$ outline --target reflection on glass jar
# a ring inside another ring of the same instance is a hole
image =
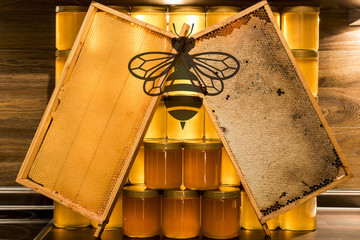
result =
[[[236,171],[225,149],[226,148],[222,148],[222,153],[221,176],[221,184],[223,185],[232,186],[236,186],[240,184],[240,180],[239,176]]]
[[[292,50],[292,52],[299,67],[314,97],[317,98],[318,92],[318,76],[319,64],[318,59],[319,55],[318,51],[301,49],[302,50]]]
[[[157,189],[167,189],[180,188],[182,181],[182,143],[179,141],[150,140],[149,140],[144,141],[145,157],[145,184],[148,188]]]
[[[186,191],[178,190],[167,190],[163,192],[162,205],[162,229],[163,235],[169,238],[193,238],[199,235],[200,229],[200,197],[198,191],[184,190]]]
[[[86,14],[88,7],[78,6],[56,6],[56,48],[59,50],[64,50],[71,49],[79,31]]]
[[[146,186],[141,186],[138,185],[134,186],[128,186],[123,188],[123,234],[129,237],[142,238],[152,237],[160,234],[161,204],[161,199],[159,194],[157,190],[146,189]]]
[[[77,228],[86,227],[90,225],[90,219],[80,214],[75,212],[69,208],[55,201],[54,202],[54,213],[53,217],[54,225],[59,228]]]
[[[279,28],[280,26],[280,13],[279,8],[271,6],[271,8],[270,6],[272,12],[277,24],[278,24]]]
[[[209,238],[222,239],[233,238],[239,236],[240,224],[240,208],[240,189],[233,187],[222,187],[218,190],[204,192],[201,202],[201,229],[203,235]]]
[[[197,141],[188,141],[184,143],[184,183],[185,187],[190,189],[197,190],[203,190],[218,189],[221,184],[220,180],[221,168],[221,154],[222,143],[219,141],[212,141],[208,140],[204,141]]]
[[[55,67],[55,84],[56,86],[63,70],[65,64],[68,56],[70,52],[70,50],[56,50],[55,56],[56,54]]]
[[[314,198],[313,198],[298,206],[284,213],[279,216],[279,224],[280,228],[284,230],[295,231],[309,231],[314,230],[316,229],[317,221],[316,213],[317,201],[315,196]]]
[[[122,205],[122,192],[121,190],[120,195],[113,210],[109,219],[109,221],[105,228],[105,230],[108,230],[120,228],[123,226]],[[99,227],[98,226],[98,223],[93,220],[91,220],[91,225],[95,228]]]
[[[241,191],[241,215],[240,213],[241,219],[241,227],[248,230],[263,230],[262,226],[259,221],[254,209],[245,191]],[[267,224],[270,230],[275,230],[278,226],[278,217],[275,218],[267,222]]]
[[[319,46],[319,7],[301,6],[297,6],[295,7],[288,7],[283,9],[281,17],[281,29],[284,36],[291,50],[292,49],[311,49],[317,51]]]
[[[194,24],[193,31],[192,29],[192,34],[196,33],[204,29],[205,29],[205,11],[203,7],[191,6],[173,6],[169,8],[169,31],[175,32],[173,28],[174,23],[176,25],[175,26],[177,34],[180,34],[180,31],[184,23],[188,24],[191,28],[192,24]]]
[[[136,157],[132,166],[128,177],[131,184],[144,184],[144,146],[141,146]]]
[[[166,14],[167,10],[166,7],[156,6],[134,6],[133,8],[132,6],[131,16],[137,19],[153,25],[160,28],[164,30],[167,30],[167,23]]]
[[[206,19],[206,27],[209,27],[224,20],[229,17],[241,11],[241,9],[240,7],[230,6],[213,6],[207,8]]]

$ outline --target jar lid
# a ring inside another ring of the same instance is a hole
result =
[[[222,148],[222,144],[221,141],[217,140],[192,140],[184,142],[184,149],[199,150],[218,150]]]
[[[71,50],[56,50],[55,55],[57,57],[67,57],[69,54]]]
[[[151,197],[155,197],[159,196],[159,192],[157,190],[149,189],[144,185],[133,185],[131,186],[127,186],[123,188],[123,195],[127,197],[144,198]]]
[[[144,141],[144,145],[145,149],[162,150],[181,149],[182,147],[182,143],[181,141],[177,141],[161,139],[159,140],[146,140]]]
[[[207,198],[218,199],[225,199],[236,198],[240,197],[240,189],[236,187],[220,187],[219,190],[205,191],[203,195],[203,197]]]
[[[186,14],[187,13],[205,13],[205,9],[203,7],[197,6],[170,6],[169,8],[169,12],[182,12]]]
[[[279,8],[277,7],[270,6],[272,12],[280,13]]]
[[[212,7],[208,7],[207,10],[208,13],[213,12],[232,12],[237,13],[241,11],[242,9],[242,8],[234,6],[210,6]]]
[[[123,13],[127,13],[127,15],[130,11],[130,8],[125,6],[115,5],[111,5],[107,6],[115,10]]]
[[[160,13],[165,13],[167,12],[167,8],[166,7],[158,6],[133,6],[131,9],[131,13],[138,12],[150,12],[157,13],[155,12]]]
[[[314,13],[318,13],[320,12],[320,8],[319,7],[309,6],[295,6],[291,7],[287,7],[283,9],[282,13],[295,12],[301,12]]]
[[[295,58],[318,58],[319,56],[319,52],[314,50],[306,49],[295,49],[291,50]]]
[[[199,197],[199,195],[198,191],[188,190],[175,189],[173,190],[166,190],[163,192],[163,196],[165,197],[178,198],[195,197]]]
[[[57,13],[58,12],[87,12],[88,8],[89,7],[83,6],[56,6],[55,12]]]

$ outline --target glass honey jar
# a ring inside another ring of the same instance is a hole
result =
[[[279,216],[279,224],[280,228],[284,230],[295,231],[309,231],[314,230],[316,229],[317,221],[317,216],[316,212],[317,202],[316,197],[313,198],[298,206],[284,213]]]
[[[213,6],[207,8],[206,17],[206,27],[209,27],[224,20],[229,17],[241,11],[241,9],[240,7],[232,6]]]
[[[144,148],[145,152],[144,156],[145,184],[148,188],[155,189],[168,189],[179,188],[182,183],[182,144],[180,141],[152,140],[145,140],[144,143]]]
[[[121,190],[120,195],[112,212],[110,216],[109,221],[105,227],[105,230],[108,230],[120,228],[123,226],[122,205],[122,192]],[[98,223],[96,221],[92,220],[91,221],[91,225],[95,228],[97,228],[98,227]]]
[[[262,226],[248,197],[245,191],[241,191],[241,215],[240,213],[241,219],[240,218],[241,223],[241,227],[248,230],[263,230]],[[278,226],[278,217],[275,218],[267,222],[267,224],[270,230],[275,230]]]
[[[220,178],[221,170],[221,152],[222,144],[220,141],[212,140],[197,140],[190,141],[184,142],[184,183],[185,187],[194,190],[205,190],[218,189],[221,184]]]
[[[59,228],[77,228],[86,227],[90,225],[90,219],[80,214],[75,212],[69,208],[55,201],[54,202],[54,206],[53,221],[55,226]]]
[[[171,31],[175,33],[173,26],[174,24],[176,29],[177,34],[179,34],[182,27],[184,23],[188,24],[191,28],[192,24],[194,24],[193,31],[192,29],[192,34],[196,33],[204,29],[205,29],[205,10],[203,7],[193,6],[171,6],[169,9],[169,31]]]
[[[281,29],[284,36],[291,50],[292,49],[311,49],[317,51],[319,47],[319,7],[303,6],[296,6],[294,7],[288,7],[283,9],[281,17]]]
[[[166,138],[166,128],[167,124],[166,123],[167,113],[164,101],[162,99],[156,108],[155,112],[149,126],[145,136],[145,139],[162,139]]]
[[[279,8],[271,6],[272,7],[270,7],[276,22],[280,28],[280,18],[281,20]]]
[[[59,50],[64,50],[71,49],[79,31],[86,14],[88,8],[83,6],[56,6],[56,48]]]
[[[169,238],[193,238],[199,235],[200,231],[200,197],[198,191],[186,190],[183,191],[179,189],[180,190],[165,190],[163,194],[162,201],[162,231],[163,235]]]
[[[143,144],[140,148],[136,157],[131,168],[128,178],[130,183],[133,184],[139,184],[143,185],[144,183],[144,147]]]
[[[127,186],[123,188],[123,234],[129,237],[140,238],[154,237],[159,234],[161,229],[160,225],[161,217],[161,198],[159,194],[156,190],[147,189],[146,186],[134,185],[136,186]]]
[[[68,56],[70,52],[70,50],[56,50],[55,56],[56,54],[55,67],[55,85],[57,84],[62,72]]]
[[[209,114],[205,109],[204,114],[204,135],[205,139],[219,139],[219,137],[213,123],[212,122],[210,118]]]
[[[231,186],[238,186],[240,183],[240,178],[235,169],[225,149],[226,148],[222,148],[221,173],[221,183],[222,185]]]
[[[292,50],[292,52],[299,67],[314,97],[317,98],[318,92],[318,84],[319,58],[319,54],[317,51],[304,49],[295,49],[297,50]]]
[[[156,6],[133,6],[131,10],[131,16],[137,19],[145,22],[155,26],[164,30],[167,30],[167,19],[166,15],[167,9],[166,7]]]
[[[220,239],[225,239],[237,237],[239,235],[240,225],[240,189],[235,187],[221,187],[219,190],[207,191],[203,194],[201,201],[201,231],[204,236],[209,238]]]

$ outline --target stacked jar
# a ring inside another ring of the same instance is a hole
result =
[[[281,26],[282,32],[292,52],[300,70],[308,87],[316,101],[318,100],[318,61],[319,55],[318,51],[319,45],[319,7],[305,6],[296,6],[294,7],[288,7],[283,9],[281,20]],[[294,208],[279,216],[279,223],[280,229],[298,231],[301,230],[315,230],[316,226],[316,198],[312,198],[306,202]]]

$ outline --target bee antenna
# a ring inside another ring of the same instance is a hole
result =
[[[176,31],[175,24],[174,22],[173,24],[173,28],[176,35],[179,36]]]
[[[193,23],[190,31],[188,35],[186,36],[189,37],[190,36],[193,30],[194,24],[195,23]]]

